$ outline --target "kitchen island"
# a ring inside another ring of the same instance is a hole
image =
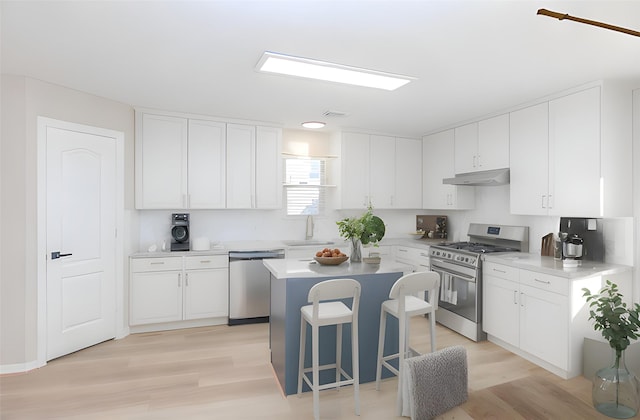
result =
[[[413,271],[411,266],[383,258],[380,264],[354,263],[348,261],[338,266],[323,266],[310,259],[276,259],[264,260],[264,264],[271,273],[270,344],[271,361],[279,383],[286,395],[297,393],[298,362],[301,317],[299,308],[308,304],[307,297],[312,286],[322,281],[337,278],[354,278],[361,283],[361,295],[359,317],[360,383],[375,381],[380,308],[383,301],[388,299],[390,289],[398,278]],[[335,361],[335,326],[320,328],[320,365],[327,364]],[[398,350],[398,323],[391,318],[387,324],[385,348],[388,353]],[[344,334],[342,356],[344,369],[351,373],[351,328],[348,324],[343,330]],[[305,366],[311,366],[311,334],[307,333],[307,350]],[[326,377],[321,373],[320,383],[329,382],[333,371],[326,371]],[[390,372],[384,372],[386,377]]]

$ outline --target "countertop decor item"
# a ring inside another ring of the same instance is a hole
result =
[[[640,337],[640,304],[634,304],[628,307],[619,291],[616,284],[607,279],[606,286],[597,294],[592,294],[588,288],[583,289],[590,311],[589,319],[594,321],[594,329],[601,332],[603,336],[608,342],[613,351],[613,361],[612,366],[598,370],[593,378],[592,399],[595,408],[601,413],[614,418],[630,418],[635,416],[640,408],[640,396],[638,392],[640,384],[635,374],[627,369],[624,358],[624,354],[631,341]]]
[[[351,255],[350,257],[352,262],[361,262],[362,258],[362,249],[361,245],[366,245],[370,243],[375,245],[384,237],[385,231],[385,226],[383,221],[377,216],[373,215],[372,207],[370,205],[366,211],[361,217],[346,218],[337,222],[340,236],[351,241]]]
[[[378,256],[379,257],[373,257],[369,256],[371,257],[364,257],[362,261],[368,264],[380,264],[381,260],[382,259]]]

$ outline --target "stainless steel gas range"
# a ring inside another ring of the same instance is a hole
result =
[[[528,252],[528,227],[481,224],[471,223],[468,232],[469,241],[440,245],[434,245],[430,247],[430,259],[431,269],[441,275],[440,293],[436,320],[443,325],[475,341],[486,340],[486,334],[482,329],[482,255],[487,253],[502,252]]]

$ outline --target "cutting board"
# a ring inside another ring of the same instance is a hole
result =
[[[554,242],[553,233],[550,233],[542,237],[541,250],[541,255],[544,256],[554,256]]]

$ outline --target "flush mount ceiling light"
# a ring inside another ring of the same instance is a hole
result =
[[[316,129],[323,128],[326,124],[323,122],[313,121],[309,121],[307,122],[303,122],[302,125],[303,127],[311,129]]]
[[[257,71],[328,81],[387,90],[394,90],[416,79],[412,77],[376,71],[316,60],[291,56],[270,52],[265,52],[256,66]]]

